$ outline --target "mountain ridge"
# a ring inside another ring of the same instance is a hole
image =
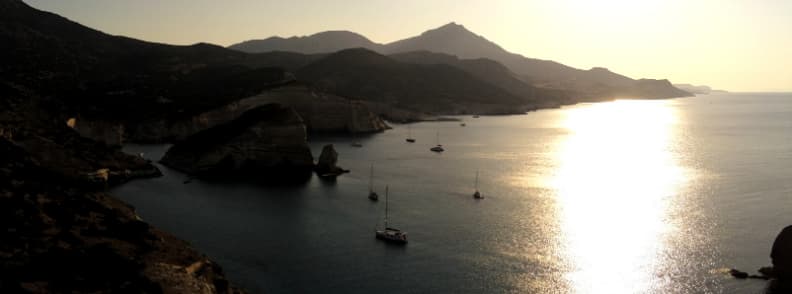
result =
[[[655,88],[653,92],[646,92],[639,87],[637,80],[610,71],[602,67],[597,67],[587,70],[577,69],[552,60],[544,60],[526,57],[522,55],[509,52],[497,44],[488,40],[484,37],[474,33],[462,25],[452,22],[437,28],[428,30],[416,36],[384,44],[372,43],[368,44],[368,48],[387,55],[417,51],[427,51],[454,55],[463,59],[487,58],[499,62],[515,73],[523,80],[537,87],[575,92],[580,101],[588,101],[618,98],[624,96],[636,96],[633,98],[647,98],[662,97],[667,98],[689,96],[691,94],[671,86]],[[257,48],[246,48],[247,52],[265,52],[270,49],[265,44]],[[231,50],[240,48],[232,46]]]

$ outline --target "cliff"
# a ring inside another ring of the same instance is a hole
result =
[[[253,96],[230,103],[224,106],[183,119],[163,118],[155,118],[133,123],[108,120],[100,120],[79,116],[72,118],[73,128],[84,137],[103,142],[111,146],[119,146],[126,142],[148,143],[175,142],[186,138],[203,130],[229,122],[239,117],[246,111],[262,105],[276,103],[293,107],[302,118],[309,133],[370,133],[383,131],[390,128],[380,117],[372,112],[366,104],[330,94],[320,92],[303,85],[293,84],[262,92],[258,95]]]
[[[84,189],[65,171],[44,166],[24,148],[4,136],[0,141],[0,224],[0,293],[238,293],[223,276],[222,270],[207,258],[190,248],[188,244],[141,221],[131,207],[104,193]]]
[[[162,164],[196,176],[213,178],[231,176],[248,176],[264,180],[278,179],[299,181],[308,177],[313,169],[313,158],[306,140],[306,129],[300,116],[291,108],[275,104],[270,104],[251,109],[233,121],[215,126],[195,134],[173,145],[161,160]]]

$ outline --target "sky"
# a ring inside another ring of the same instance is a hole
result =
[[[385,43],[413,36],[450,22],[455,22],[511,51],[528,57],[553,60],[582,69],[600,66],[633,78],[666,78],[675,83],[701,84],[732,91],[792,91],[792,0],[449,0],[334,0],[234,0],[228,1],[200,0],[24,0],[33,7],[56,13],[87,26],[112,34],[171,44],[189,44],[205,42],[226,46],[246,40],[278,36],[302,36],[328,30],[347,30],[359,33],[378,43]]]

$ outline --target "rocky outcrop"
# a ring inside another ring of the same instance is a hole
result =
[[[93,192],[83,189],[81,184],[60,170],[43,165],[23,147],[4,138],[0,138],[0,293],[232,293],[240,291],[231,286],[220,268],[206,257],[191,249],[188,244],[141,221],[133,208],[102,192]]]
[[[689,97],[694,95],[688,92],[679,89],[675,87],[666,79],[659,80],[655,79],[640,79],[635,81],[631,93],[637,97],[652,99],[659,99],[679,97]]]
[[[711,87],[704,85],[681,84],[680,84],[673,84],[673,86],[684,91],[694,94],[708,94],[712,91]]]
[[[334,148],[333,144],[326,144],[323,148],[319,158],[317,162],[315,170],[318,175],[323,176],[336,176],[349,171],[337,166],[338,157],[338,153]]]
[[[740,271],[736,269],[730,269],[729,274],[735,278],[740,279],[757,279],[770,280],[767,286],[765,293],[770,294],[792,293],[792,226],[786,226],[779,234],[773,243],[770,256],[772,261],[772,266],[763,267],[758,270],[759,275],[749,275],[748,273]]]
[[[168,150],[161,163],[195,176],[214,178],[233,175],[238,176],[242,175],[262,179],[296,179],[308,176],[313,168],[313,158],[306,141],[306,129],[301,118],[292,108],[275,104],[269,104],[249,110],[238,118],[228,123],[219,125],[197,133],[177,143]]]
[[[264,92],[257,96],[241,100],[237,105],[244,109],[270,103],[277,103],[293,107],[304,120],[309,132],[321,133],[334,132],[359,133],[371,133],[383,131],[390,128],[381,118],[370,110],[368,105],[360,101],[356,101],[315,90],[303,85],[296,84]]]
[[[96,141],[104,143],[109,146],[121,146],[124,142],[124,125],[120,123],[109,123],[97,121],[84,120],[80,118],[73,117],[67,120],[67,125],[73,129],[83,137],[92,139]]]
[[[786,226],[779,234],[774,241],[771,252],[771,256],[773,267],[773,273],[776,278],[792,281],[792,226]]]
[[[39,167],[64,176],[70,178],[73,184],[102,189],[107,186],[118,184],[137,178],[155,177],[161,175],[160,171],[147,160],[140,157],[123,153],[106,145],[80,136],[64,124],[52,123],[45,121],[40,121],[26,117],[24,110],[6,112],[0,112],[0,132],[7,143],[23,149],[26,153]]]
[[[155,119],[132,123],[124,123],[91,119],[86,117],[77,117],[70,121],[77,132],[86,137],[114,146],[119,146],[125,142],[150,143],[172,142],[179,141],[206,129],[232,121],[248,110],[267,104],[276,103],[293,107],[302,118],[309,132],[318,133],[370,133],[383,131],[390,128],[380,117],[372,112],[366,104],[337,96],[319,92],[302,85],[290,85],[266,91],[258,95],[243,99],[215,109],[184,119],[177,120],[169,119]]]

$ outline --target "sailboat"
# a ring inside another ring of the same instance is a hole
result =
[[[409,124],[408,127],[408,137],[406,138],[406,142],[413,143],[417,141],[412,137],[411,129],[411,127]]]
[[[388,187],[386,184],[385,191],[385,215],[384,222],[385,228],[382,230],[375,230],[375,235],[377,239],[383,240],[387,242],[391,242],[397,244],[407,244],[407,232],[405,232],[395,228],[388,227]]]
[[[439,132],[437,132],[436,139],[437,146],[430,148],[431,151],[436,152],[443,152],[444,150],[444,149],[440,143],[439,145]]]
[[[372,163],[370,171],[369,190],[368,198],[373,201],[378,201],[378,194],[374,191],[373,186],[373,172],[374,172],[373,168],[373,164]]]
[[[476,173],[475,184],[475,191],[473,195],[474,198],[477,199],[482,199],[483,197],[480,192],[479,193],[478,186],[479,172],[477,169]]]

